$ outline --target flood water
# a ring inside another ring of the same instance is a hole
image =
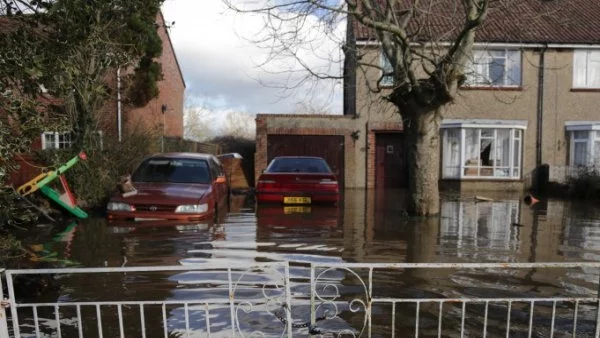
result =
[[[365,262],[369,263],[500,262],[573,262],[598,261],[600,257],[600,207],[591,202],[552,200],[544,200],[532,206],[526,205],[519,194],[480,194],[493,201],[478,201],[473,195],[443,196],[440,217],[425,219],[410,218],[402,209],[404,191],[347,190],[339,207],[319,207],[285,208],[281,206],[255,207],[252,201],[242,196],[233,196],[231,210],[217,223],[160,226],[154,225],[108,224],[103,217],[94,217],[83,221],[56,226],[40,225],[36,233],[21,234],[23,242],[47,266],[79,267],[162,266],[203,263],[212,261],[246,263],[288,261],[295,263],[290,272],[292,277],[305,278],[306,274],[303,263]],[[552,271],[532,270],[495,272],[472,270],[421,270],[413,269],[374,278],[374,289],[378,295],[408,298],[442,296],[496,297],[501,289],[504,297],[553,296],[595,296],[598,288],[598,271],[587,269]],[[78,276],[60,279],[58,287],[49,290],[29,290],[29,299],[37,302],[139,299],[184,299],[198,296],[198,291],[182,286],[189,275],[171,273],[150,277],[146,275],[115,279]],[[374,312],[372,336],[388,337],[391,330],[389,317],[378,324],[378,314],[390,313],[383,307]],[[346,310],[343,323],[331,324],[356,328],[363,323]],[[182,325],[180,309],[173,309],[169,314],[170,330]],[[428,337],[427,328],[437,327],[437,320],[422,315],[422,335]],[[582,305],[579,330],[590,324],[584,320],[596,317]],[[250,318],[262,328],[277,324],[277,318],[262,319]],[[394,329],[397,337],[415,333],[396,322]],[[571,332],[572,313],[563,325],[563,333]],[[223,322],[229,313],[214,312],[214,320]],[[216,292],[210,296],[227,298],[227,293]],[[68,336],[68,325],[63,324],[63,336]],[[535,336],[544,337],[548,334],[538,330]],[[98,335],[91,328],[88,336]],[[473,307],[471,314],[482,310]],[[487,336],[496,336],[492,330]],[[345,294],[352,296],[352,289]],[[105,331],[104,336],[113,336]]]

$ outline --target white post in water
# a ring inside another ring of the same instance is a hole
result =
[[[6,313],[5,308],[8,304],[9,303],[4,300],[3,285],[2,281],[3,275],[3,273],[5,269],[1,268],[0,269],[0,338],[10,338],[8,330],[8,326]]]

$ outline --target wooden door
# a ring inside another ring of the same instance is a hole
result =
[[[404,160],[404,135],[401,133],[380,133],[376,135],[376,183],[376,188],[405,188],[407,185],[405,161]]]

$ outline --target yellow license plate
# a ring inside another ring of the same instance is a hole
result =
[[[284,197],[284,204],[310,204],[311,202],[311,198],[309,197]]]
[[[287,206],[285,207],[284,208],[284,214],[306,213],[310,213],[311,212],[311,208],[310,207],[300,206]]]

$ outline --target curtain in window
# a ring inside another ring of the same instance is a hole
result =
[[[593,152],[592,165],[597,166],[595,167],[600,167],[600,140],[597,140],[593,142]]]
[[[506,60],[506,50],[493,50],[489,52],[490,57],[488,65],[488,75],[487,82],[496,85],[501,85],[505,84],[505,80]]]
[[[510,176],[510,172],[509,168],[510,164],[509,160],[510,158],[510,129],[497,129],[496,132],[497,133],[496,140],[495,155],[494,159],[496,168],[493,176]]]
[[[394,79],[393,75],[387,75],[389,74],[393,74],[394,70],[390,61],[383,51],[381,51],[381,56],[380,61],[381,63],[381,67],[383,71],[383,76],[381,82],[382,84],[387,85],[392,85],[394,81]]]
[[[469,166],[475,166],[479,165],[479,146],[478,141],[479,129],[465,129],[465,165]]]
[[[443,162],[443,176],[447,178],[458,178],[460,175],[460,129],[446,129],[445,132],[444,148],[443,155],[444,155]]]
[[[52,132],[45,132],[43,135],[44,138],[43,149],[52,149],[56,148],[54,133]]]
[[[600,88],[600,51],[589,51],[588,58],[588,66],[587,83],[588,87],[596,88]]]
[[[497,50],[475,50],[473,53],[473,60],[466,65],[466,72],[468,76],[467,83],[471,85],[485,85],[508,86],[520,85],[521,81],[521,52],[518,50],[496,49]]]
[[[574,50],[573,71],[573,87],[586,87],[586,73],[587,55],[587,51],[579,50]]]
[[[600,51],[592,50],[574,50],[573,69],[573,86],[577,88],[600,88]]]
[[[507,70],[506,85],[521,85],[521,52],[517,50],[507,50]]]
[[[580,141],[574,143],[574,155],[573,164],[576,166],[583,166],[587,165],[587,142],[583,141],[584,142]]]
[[[520,161],[521,147],[521,137],[522,131],[520,130],[515,130],[514,132],[513,153],[513,171],[512,176],[514,177],[518,177],[519,175],[519,170],[521,165]]]

